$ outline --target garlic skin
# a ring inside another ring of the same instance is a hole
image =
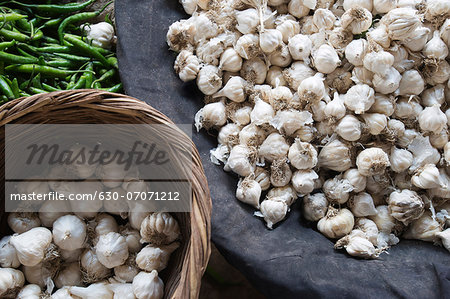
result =
[[[41,287],[35,284],[28,284],[23,287],[17,295],[16,299],[40,299],[41,297]]]
[[[389,202],[389,209],[391,216],[400,221],[406,226],[413,221],[421,217],[424,212],[424,204],[421,197],[414,191],[406,189],[392,192],[389,197],[388,204]]]
[[[358,84],[351,87],[347,92],[344,97],[344,103],[348,109],[355,112],[355,114],[362,114],[370,109],[373,104],[375,100],[374,96],[375,94],[373,89],[369,86],[365,84]]]
[[[398,173],[402,172],[406,170],[412,165],[413,161],[413,157],[412,153],[405,149],[399,149],[395,147],[392,147],[389,158],[391,170],[397,173]]]
[[[387,126],[387,118],[384,114],[376,113],[366,113],[362,115],[362,116],[368,129],[370,134],[374,135],[378,135],[382,133],[383,131]]]
[[[341,119],[337,126],[336,125],[335,131],[339,136],[348,141],[355,141],[360,139],[361,135],[361,122],[354,116],[349,114],[347,115]]]
[[[343,29],[347,29],[352,32],[353,35],[359,34],[369,29],[372,23],[372,15],[369,10],[363,7],[353,7],[348,10],[342,15],[341,20],[341,25]]]
[[[391,10],[381,18],[381,23],[386,26],[389,34],[393,40],[398,40],[402,41],[408,38],[421,23],[421,22],[417,15],[415,9],[404,7],[406,8],[398,8]]]
[[[71,295],[80,297],[82,299],[96,299],[94,298],[103,299],[112,299],[114,294],[113,293],[108,287],[107,284],[100,282],[101,283],[96,283],[92,284],[87,287],[83,287],[73,286],[69,287],[69,292]]]
[[[80,270],[80,266],[78,262],[72,262],[74,263],[65,264],[63,268],[60,270],[58,274],[54,280],[55,285],[57,288],[61,288],[64,286],[81,286],[82,284],[82,275]]]
[[[425,87],[425,83],[422,77],[418,71],[414,70],[408,70],[403,73],[400,82],[399,88],[397,92],[400,95],[418,95],[423,91]]]
[[[169,261],[170,255],[178,248],[180,244],[178,242],[174,242],[169,245],[165,245],[157,247],[156,246],[148,245],[140,250],[142,251],[137,254],[136,259],[136,263],[139,268],[147,272],[151,272],[151,271],[155,270],[159,272],[166,268]]]
[[[440,187],[441,185],[439,178],[439,169],[433,164],[427,164],[415,171],[411,179],[412,184],[422,189],[430,189]]]
[[[0,241],[0,267],[5,268],[16,268],[20,266],[20,262],[17,256],[16,250],[14,246],[10,243],[10,240],[11,236],[4,236]]]
[[[390,166],[390,164],[388,156],[383,150],[379,148],[374,147],[370,148],[364,150],[359,153],[356,159],[356,163],[358,170],[362,175],[367,176],[371,176],[381,174],[385,171],[386,167]]]
[[[191,81],[197,78],[197,75],[200,69],[200,61],[197,56],[193,55],[190,51],[182,50],[178,55],[175,61],[174,65],[174,69],[177,74],[182,81],[185,82]]]
[[[110,232],[110,233],[100,236],[97,244],[95,248],[97,257],[100,263],[106,267],[110,269],[123,264],[127,260],[129,252],[128,251],[128,246],[126,242],[125,238],[118,233],[114,232]]]
[[[41,223],[41,222],[37,214],[33,213],[21,212],[13,212],[8,214],[7,221],[9,226],[15,233],[19,233],[19,234],[27,231],[35,227],[39,227]]]
[[[345,56],[350,63],[356,66],[362,66],[363,64],[363,60],[365,56],[369,51],[369,46],[368,42],[364,39],[358,39],[350,42],[345,49]]]
[[[223,102],[216,102],[207,104],[197,112],[194,118],[195,122],[195,126],[198,132],[202,128],[209,129],[213,127],[217,127],[222,126],[226,123],[227,119],[226,112],[226,108]]]
[[[51,295],[51,299],[77,299],[80,297],[75,297],[70,294],[69,289],[71,287],[66,286],[57,290],[56,291],[56,292]]]
[[[325,217],[328,207],[328,201],[323,193],[316,193],[312,195],[308,195],[303,198],[302,207],[302,212],[305,219],[309,221],[317,221]]]
[[[358,217],[362,217],[369,216],[377,214],[377,210],[375,208],[373,200],[371,195],[365,192],[361,192],[353,196],[350,200],[348,205],[350,208],[354,216]]]
[[[224,50],[220,57],[219,70],[233,72],[237,72],[241,69],[243,60],[239,54],[235,49],[230,47]]]
[[[413,221],[410,225],[406,231],[402,236],[406,239],[413,239],[420,240],[428,242],[432,242],[438,240],[436,234],[442,231],[440,224],[434,219],[429,211],[427,211],[419,218]]]
[[[180,229],[177,220],[172,216],[168,213],[163,212],[159,213],[153,213],[146,217],[142,222],[140,230],[141,237],[141,243],[150,243],[156,245],[165,245],[171,243],[180,237]]]
[[[261,202],[260,207],[260,212],[255,212],[254,215],[259,217],[263,217],[265,221],[268,228],[272,229],[275,224],[283,220],[286,215],[288,210],[288,206],[285,201],[279,200],[272,200],[268,199]]]
[[[270,162],[286,157],[287,154],[290,149],[284,137],[278,133],[272,133],[267,137],[261,145],[259,149],[259,156]]]
[[[24,276],[22,272],[18,270],[10,268],[0,268],[0,296],[4,298],[10,297],[14,298],[19,289],[23,287],[25,280]]]
[[[158,277],[158,273],[155,269],[149,273],[145,272],[141,272],[133,278],[132,286],[133,292],[137,299],[162,299],[164,294],[164,284],[162,280]]]
[[[329,238],[334,239],[340,238],[349,233],[350,233],[354,225],[354,217],[352,213],[347,209],[343,208],[339,210],[329,206],[326,216],[319,220],[317,224],[317,229],[324,235]]]
[[[314,65],[318,71],[325,74],[329,74],[333,72],[341,62],[334,48],[328,45],[322,44],[313,54],[313,61]]]
[[[248,147],[244,145],[237,145],[232,148],[229,157],[225,166],[234,172],[241,176],[247,176],[251,174],[254,170],[256,166],[253,162],[250,161],[250,155],[252,155],[252,150]]]
[[[207,95],[211,95],[215,93],[219,90],[222,85],[222,79],[220,75],[219,76],[219,71],[217,67],[212,65],[205,65],[198,73],[196,82],[199,89],[203,94]]]
[[[267,70],[268,68],[263,60],[259,58],[251,58],[253,59],[246,60],[244,61],[241,69],[240,72],[241,77],[247,81],[256,84],[263,84],[265,80],[267,74]]]
[[[109,49],[115,37],[114,32],[114,27],[110,24],[106,22],[102,22],[95,24],[88,24],[82,25],[82,30],[86,32],[86,39],[94,46],[102,48]]]
[[[65,250],[75,250],[83,247],[85,243],[86,235],[86,225],[81,219],[76,216],[72,215],[66,215],[59,218],[54,222],[52,231],[54,243],[59,247]]]
[[[350,148],[345,144],[336,138],[335,140],[331,141],[324,146],[320,152],[318,158],[318,165],[324,168],[342,172],[350,168],[352,164],[351,157]]]
[[[426,107],[419,115],[418,121],[421,130],[427,132],[431,132],[437,134],[441,132],[447,125],[447,118],[446,116],[437,105],[430,107]]]
[[[343,173],[343,179],[347,180],[352,186],[353,188],[353,192],[357,193],[361,192],[366,189],[367,178],[359,173],[359,171],[355,168],[351,169],[349,169]]]
[[[308,169],[312,168],[316,166],[318,162],[317,152],[315,148],[309,143],[303,142],[298,139],[296,139],[294,143],[289,147],[288,157],[290,162],[295,168],[300,169]]]
[[[433,32],[433,38],[429,41],[427,43],[423,49],[422,52],[427,58],[441,60],[445,59],[448,56],[449,52],[447,45],[442,40],[440,37],[440,33],[439,30],[437,30]]]
[[[45,251],[50,244],[52,240],[52,235],[51,231],[45,228],[41,227],[37,227],[18,235],[11,236],[10,240],[10,244],[13,245],[16,250],[18,259],[22,265],[31,267],[37,265],[44,259]]]
[[[95,249],[86,249],[83,253],[80,258],[80,263],[81,269],[83,276],[83,281],[89,283],[93,283],[101,280],[109,276],[111,271],[100,262],[95,252]]]
[[[311,169],[309,170],[299,170],[294,173],[291,180],[293,188],[300,194],[307,194],[311,193],[314,189],[315,185],[315,179],[316,181],[319,177],[315,171]]]

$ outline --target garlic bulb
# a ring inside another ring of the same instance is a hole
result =
[[[301,18],[308,15],[310,8],[304,5],[305,2],[302,0],[290,0],[288,4],[288,12],[292,15],[298,18]]]
[[[132,284],[130,283],[112,283],[107,286],[113,291],[114,295],[113,299],[122,299],[120,298],[127,299],[136,299],[136,298],[133,292]]]
[[[250,59],[256,57],[259,53],[260,52],[259,45],[259,36],[256,34],[245,34],[238,39],[234,47],[236,51],[242,58],[246,59]]]
[[[292,16],[286,15],[284,16],[279,16],[275,22],[276,24],[276,29],[282,33],[283,42],[286,43],[294,36],[300,33],[300,26],[298,22]]]
[[[329,74],[333,72],[337,67],[340,63],[340,60],[334,48],[328,45],[322,44],[313,54],[313,61],[314,65],[318,71],[322,73]]]
[[[312,43],[308,36],[302,34],[298,34],[290,38],[289,37],[288,45],[289,51],[291,55],[294,60],[306,60],[308,59],[312,49]]]
[[[260,186],[262,191],[263,191],[267,190],[270,186],[270,176],[269,172],[265,169],[261,167],[256,167],[256,169],[254,173],[254,179]],[[259,198],[258,201],[259,203]]]
[[[106,284],[99,282],[101,283],[96,283],[92,284],[87,287],[83,287],[73,286],[69,287],[69,293],[72,295],[80,297],[82,299],[112,299],[114,294],[113,293]]]
[[[293,188],[300,194],[307,194],[311,193],[314,189],[315,185],[315,179],[316,181],[319,177],[317,173],[313,170],[311,169],[309,170],[299,170],[294,173],[291,180]]]
[[[352,190],[353,192],[353,187],[347,179],[342,179],[340,175],[335,177],[326,181],[325,181],[322,187],[324,193],[329,201],[332,203],[344,204],[349,199],[349,195]]]
[[[269,123],[270,121],[274,116],[274,110],[271,105],[265,102],[258,98],[257,98],[253,109],[250,115],[251,121],[253,123],[256,125],[261,125],[265,123]]]
[[[335,15],[329,10],[327,9],[319,8],[315,10],[313,17],[313,21],[316,26],[317,27],[323,29],[332,29],[334,25],[334,23],[336,19]]]
[[[98,242],[96,246],[96,253],[97,257],[101,264],[108,268],[113,268],[117,266],[121,265],[125,262],[128,257],[128,246],[126,242],[125,238],[118,233],[114,232],[110,232],[110,233],[100,236]]]
[[[356,66],[362,66],[363,64],[363,60],[365,56],[369,51],[369,46],[368,42],[364,39],[357,39],[350,42],[345,49],[345,56],[350,63]]]
[[[352,164],[351,157],[350,148],[345,144],[336,138],[335,140],[331,141],[324,146],[320,152],[318,158],[318,165],[322,167],[336,171],[344,171],[350,168]]]
[[[363,84],[372,85],[372,81],[374,74],[365,68],[361,66],[362,67],[354,67],[352,71],[352,75],[351,80],[352,80],[357,84]]]
[[[386,13],[393,9],[395,9],[397,4],[398,0],[374,0],[373,3],[373,7],[376,12],[381,13]]]
[[[86,249],[80,258],[80,263],[81,269],[83,276],[83,281],[90,283],[96,282],[101,280],[109,276],[111,271],[100,262],[96,254],[94,249]]]
[[[259,15],[257,10],[253,8],[252,8],[241,11],[236,11],[235,16],[235,18],[238,24],[236,25],[236,29],[240,31],[242,34],[246,34],[254,32],[256,30],[257,24],[258,26],[260,21],[259,19]]]
[[[342,15],[341,20],[341,24],[342,28],[347,29],[354,34],[359,34],[369,29],[372,23],[372,15],[369,10],[363,7],[353,7],[348,10]]]
[[[447,125],[447,118],[446,116],[437,105],[430,107],[426,107],[419,115],[418,119],[421,130],[435,133],[436,134],[440,133]]]
[[[12,244],[11,245],[10,240],[11,236],[4,236],[0,241],[0,267],[5,268],[16,268],[20,266],[20,262],[17,256],[16,250]]]
[[[411,221],[420,218],[424,211],[424,204],[421,198],[415,191],[404,189],[404,190],[392,192],[389,197],[389,209],[391,213],[391,216],[400,221],[407,226]]]
[[[128,223],[127,225],[120,227],[120,234],[125,237],[128,247],[129,252],[132,253],[138,252],[141,248],[142,246],[140,242],[141,237],[140,234],[139,230],[133,229]]]
[[[314,75],[315,73],[307,64],[303,62],[298,61],[293,63],[292,64],[289,68],[288,68],[283,71],[283,74],[290,88],[294,90],[298,90],[300,83],[305,79]]]
[[[378,135],[383,132],[383,131],[387,126],[387,118],[384,114],[378,113],[366,113],[362,115],[362,116],[368,129],[370,134],[374,135]]]
[[[295,168],[300,169],[308,169],[312,168],[316,166],[318,161],[317,152],[315,148],[309,143],[303,142],[298,139],[296,139],[294,143],[289,147],[288,157],[290,162]],[[275,134],[277,133],[272,133]]]
[[[348,114],[341,119],[335,129],[335,131],[339,136],[348,141],[355,141],[360,139],[361,135],[361,123],[355,116]]]
[[[268,68],[263,60],[259,58],[251,58],[253,59],[246,60],[244,61],[241,69],[240,72],[241,77],[245,79],[247,81],[256,84],[263,84],[265,80],[267,74],[267,70]]]
[[[65,201],[55,201],[57,202],[49,201],[45,201],[42,205],[39,210],[39,219],[41,220],[41,224],[46,227],[51,227],[56,219],[67,214],[70,208],[67,202]]]
[[[262,129],[258,127],[254,122],[244,127],[239,133],[239,142],[241,145],[252,146],[260,146],[267,136],[266,132]]]
[[[356,163],[358,170],[362,175],[369,176],[381,174],[385,171],[386,167],[390,166],[390,164],[388,156],[383,150],[379,148],[373,147],[374,148],[369,148],[362,151],[357,155]]]
[[[267,137],[261,145],[259,149],[259,156],[270,162],[286,157],[287,154],[290,149],[288,144],[283,136],[277,133],[272,133]]]
[[[403,235],[404,239],[413,239],[425,241],[430,242],[436,241],[438,237],[437,238],[436,234],[442,231],[440,224],[433,218],[430,212],[425,212],[421,217],[413,221]]]
[[[402,75],[402,79],[400,81],[398,92],[399,95],[418,95],[423,91],[425,87],[425,83],[422,77],[418,71],[414,70],[407,70],[409,71],[405,71]]]
[[[442,105],[445,101],[445,91],[444,93],[445,88],[443,84],[439,84],[431,88],[429,88],[423,91],[421,95],[421,103],[425,106],[430,107],[436,105]]]
[[[391,10],[381,18],[381,23],[387,27],[388,32],[392,39],[401,41],[407,39],[421,23],[419,18],[416,14],[416,9],[408,8],[398,8]]]
[[[260,31],[259,40],[259,44],[262,51],[266,53],[270,53],[272,52],[282,43],[283,39],[282,33],[279,30],[275,29],[267,29],[261,32]]]
[[[260,212],[255,212],[254,216],[263,217],[265,221],[268,228],[272,229],[275,224],[283,220],[287,213],[288,209],[288,205],[284,201],[280,200],[268,200],[270,199],[262,201],[260,205]]]
[[[207,95],[211,95],[218,91],[220,88],[222,84],[222,79],[220,75],[219,76],[219,71],[217,67],[212,65],[206,65],[198,72],[197,79],[197,85],[198,87],[201,92]]]
[[[384,76],[378,74],[374,74],[372,81],[372,83],[376,92],[378,92],[382,94],[387,94],[391,93],[395,91],[399,88],[402,77],[398,71],[393,67],[390,67]]]
[[[86,225],[81,219],[76,216],[72,215],[66,215],[59,218],[54,222],[52,231],[54,243],[59,247],[65,250],[75,250],[83,247],[85,243],[86,235]]]
[[[242,59],[238,52],[233,48],[232,49],[231,47],[224,50],[220,57],[219,70],[233,72],[237,72],[241,69],[242,65]]]
[[[416,136],[409,145],[407,149],[412,152],[414,157],[413,164],[410,168],[410,171],[414,171],[419,168],[428,164],[436,164],[440,159],[439,153],[436,149],[432,147],[429,141],[429,137]]]
[[[344,208],[339,210],[330,206],[327,211],[326,216],[319,220],[317,224],[317,229],[324,235],[329,238],[335,239],[340,238],[349,233],[350,233],[354,225],[354,216],[349,210]]]
[[[428,65],[426,65],[424,72],[425,78],[427,83],[433,85],[445,83],[449,78],[450,76],[450,66],[445,59],[436,63],[432,63]]]
[[[16,250],[18,259],[22,265],[27,266],[34,266],[38,264],[43,260],[45,256],[45,252],[47,248],[50,244],[52,240],[52,235],[51,231],[45,228],[41,227],[37,227],[18,235],[13,235],[10,239],[10,244],[13,245]]]
[[[311,221],[317,221],[325,217],[328,207],[328,201],[323,193],[316,193],[312,195],[308,195],[303,198],[302,212],[306,220]]]
[[[143,210],[146,211],[145,210],[142,203],[135,203],[137,204],[130,205],[130,210],[128,216],[128,220],[132,228],[139,230],[142,222],[145,218],[147,216],[151,213],[149,212],[142,212]]]
[[[367,32],[367,40],[384,48],[389,48],[389,47],[391,43],[391,39],[388,33],[388,29],[386,25],[382,24],[381,24],[376,27],[377,28],[371,29]]]
[[[358,217],[362,217],[374,215],[378,212],[375,208],[373,200],[371,195],[365,192],[361,192],[352,197],[349,202],[349,206],[354,216]]]
[[[226,112],[226,108],[223,102],[216,102],[207,104],[201,109],[197,112],[194,118],[195,120],[195,125],[198,132],[202,127],[209,129],[213,127],[222,126],[226,123],[227,119]]]
[[[427,164],[417,170],[416,171],[411,179],[412,184],[420,188],[425,189],[430,189],[439,187],[441,184],[440,185],[439,175],[439,171],[437,167],[433,164]]]
[[[333,100],[327,103],[324,112],[327,117],[333,117],[336,119],[340,119],[345,116],[346,112],[346,108],[343,100],[336,91],[334,94]]]
[[[285,86],[288,84],[287,83],[283,76],[281,67],[275,66],[271,66],[268,71],[267,74],[266,79],[266,83],[270,85],[275,88],[275,87],[280,86]]]
[[[14,298],[19,289],[23,287],[25,280],[24,276],[22,272],[18,270],[10,268],[0,268],[0,296],[4,298],[10,297]]]
[[[182,20],[172,24],[169,28],[167,34],[167,43],[172,50],[178,52],[184,49],[192,48],[192,44],[194,43],[194,38],[196,29],[193,23],[186,20]]]
[[[270,123],[274,127],[280,132],[288,136],[293,136],[298,130],[302,129],[305,125],[313,123],[313,120],[310,112],[306,111],[299,111],[292,109],[287,110],[279,110],[275,116]]]
[[[169,245],[165,245],[157,247],[156,246],[148,245],[139,252],[136,257],[136,263],[139,268],[147,272],[151,272],[151,271],[155,270],[159,272],[166,268],[171,254],[178,248],[180,244],[176,242]]]
[[[390,162],[390,167],[394,172],[398,173],[402,172],[406,170],[412,165],[413,161],[413,157],[412,153],[405,149],[399,149],[395,147],[392,147],[390,154],[389,160]]]
[[[163,213],[153,213],[146,217],[142,222],[140,230],[141,238],[141,243],[150,243],[156,245],[163,245],[171,243],[180,237],[180,229],[177,221],[174,217],[167,213],[161,212]]]
[[[296,200],[298,196],[295,190],[289,185],[281,187],[276,187],[272,189],[268,192],[267,197],[268,200],[281,201],[285,202],[288,206],[288,207],[292,205]]]
[[[197,56],[186,50],[182,50],[178,55],[175,61],[174,66],[175,71],[183,82],[187,82],[196,79],[198,73],[200,69],[200,61]]]
[[[289,105],[293,98],[293,97],[292,93],[288,87],[282,86],[277,86],[277,87],[271,90],[268,94],[269,104],[276,110],[280,110],[285,108]]]
[[[409,49],[413,51],[421,51],[425,46],[428,40],[428,36],[431,30],[423,26],[418,26],[412,33],[408,38],[403,41],[403,45]]]
[[[374,96],[374,90],[369,86],[365,84],[358,84],[351,87],[347,92],[344,98],[344,102],[347,108],[355,112],[355,114],[361,114],[370,109],[374,102],[375,101]]]
[[[255,163],[250,160],[253,154],[253,150],[248,147],[244,145],[237,145],[232,148],[229,157],[227,161],[226,166],[234,172],[244,177],[249,175],[253,172],[255,167]]]
[[[275,160],[274,160],[270,166],[271,172],[270,180],[272,185],[276,187],[282,187],[287,185],[290,181],[292,176],[292,172],[286,158],[283,159]]]
[[[84,248],[80,248],[75,250],[66,250],[59,248],[60,257],[64,262],[69,263],[77,261],[80,259],[81,255],[83,252]]]
[[[367,238],[373,245],[377,246],[378,244],[377,240],[378,238],[378,229],[376,223],[371,220],[367,218],[357,218],[355,224],[355,228],[360,230],[363,231]]]
[[[374,245],[369,241],[364,233],[360,230],[356,229],[351,232],[351,234],[344,237],[338,240],[335,245],[335,249],[340,249],[345,248],[348,254],[354,256],[366,259],[374,259],[378,257],[380,253],[379,251],[375,249]]]
[[[132,282],[134,278],[140,271],[136,264],[136,256],[134,255],[130,255],[126,263],[123,265],[118,266],[114,268],[114,279],[123,283],[128,283]]]
[[[389,71],[394,62],[394,56],[388,52],[384,51],[381,51],[377,52],[371,52],[366,54],[363,59],[363,64],[365,68],[374,73],[378,74],[382,76],[386,76],[388,71]]]
[[[322,99],[326,96],[326,92],[325,87],[323,81],[324,79],[322,73],[318,73],[313,76],[305,79],[300,83],[298,90],[298,94],[301,100],[310,103],[316,103]]]
[[[51,299],[78,299],[79,297],[72,296],[69,291],[70,287],[66,286],[64,287],[59,289],[54,293],[51,295]]]
[[[41,293],[41,287],[35,284],[28,284],[23,287],[17,295],[16,299],[40,299],[42,294]]]
[[[396,219],[392,217],[388,207],[387,205],[380,205],[376,207],[377,212],[376,215],[368,217],[374,222],[375,222],[380,232],[390,233],[394,231],[398,226],[398,223]]]
[[[437,30],[433,32],[433,38],[429,41],[427,43],[423,49],[422,52],[427,58],[441,60],[445,59],[448,56],[449,52],[447,45],[441,40],[439,30]]]
[[[155,269],[149,273],[145,272],[141,272],[133,278],[132,286],[133,292],[137,299],[162,299],[164,292],[164,284],[162,280],[158,277],[158,273]]]
[[[54,280],[54,282],[57,288],[61,288],[64,286],[81,286],[82,284],[82,275],[80,270],[80,266],[78,262],[72,262],[74,263],[65,264],[61,270],[59,272]]]
[[[281,44],[277,46],[275,50],[269,54],[269,60],[270,64],[268,64],[268,66],[270,65],[282,67],[286,67],[290,65],[292,61],[292,58],[290,54],[289,49],[287,45],[283,43],[281,43]],[[267,74],[266,77],[267,79]]]
[[[447,229],[441,232],[436,233],[436,236],[441,239],[441,241],[445,249],[446,248],[450,253],[450,228],[447,228]]]
[[[343,173],[343,179],[347,180],[352,186],[353,188],[353,192],[361,192],[366,188],[366,184],[367,180],[365,176],[361,175],[357,169],[353,168],[354,169],[349,169]]]
[[[27,231],[35,227],[39,227],[41,223],[41,222],[37,214],[28,212],[13,212],[8,214],[7,220],[9,227],[16,233],[22,233]]]

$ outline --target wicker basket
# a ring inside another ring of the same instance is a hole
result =
[[[164,115],[143,102],[124,95],[94,90],[79,90],[75,91],[63,91],[37,95],[12,101],[0,106],[0,128],[2,135],[0,143],[4,143],[4,124],[34,124],[39,123],[56,124],[87,124],[92,123],[115,124],[131,123],[136,124],[174,124],[171,120]],[[200,290],[201,278],[206,268],[210,253],[210,225],[211,201],[206,179],[199,155],[192,142],[181,130],[170,127],[171,132],[163,137],[174,146],[192,149],[192,160],[187,163],[180,161],[179,165],[192,165],[192,213],[173,213],[179,222],[182,233],[182,243],[179,249],[174,252],[169,265],[162,274],[165,285],[165,298],[197,298]],[[7,233],[6,217],[2,217],[4,204],[0,203],[1,236]],[[4,144],[0,144],[0,160],[4,168]],[[0,176],[3,183],[5,178],[3,170]],[[2,182],[0,193],[4,194],[4,186]]]

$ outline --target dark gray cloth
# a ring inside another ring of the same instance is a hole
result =
[[[237,181],[237,177],[224,171],[209,161],[209,150],[216,146],[216,138],[203,131],[192,136],[201,155],[213,199],[212,232],[213,241],[226,259],[246,275],[251,282],[269,298],[331,297],[338,298],[389,298],[393,297],[408,298],[437,298],[450,297],[450,254],[443,249],[423,242],[402,240],[400,244],[390,249],[388,254],[382,254],[378,260],[359,260],[333,249],[333,243],[315,230],[301,216],[298,203],[294,205],[286,220],[272,231],[266,229],[262,220],[253,216],[253,209],[238,202],[234,195]],[[173,22],[187,17],[176,0],[116,0],[116,20],[119,39],[118,54],[121,78],[127,94],[145,101],[171,118],[177,124],[192,124],[195,113],[203,106],[202,95],[196,88],[194,83],[182,83],[173,71],[173,65],[176,54],[170,51],[165,41],[167,29]]]

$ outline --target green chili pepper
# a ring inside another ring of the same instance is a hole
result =
[[[39,73],[29,82],[29,86],[32,86],[33,87],[42,89],[41,78],[41,74]]]
[[[94,81],[94,83],[98,82],[102,82],[113,77],[116,73],[116,69],[112,69],[108,71],[101,76],[101,77]]]
[[[22,91],[18,94],[22,97],[27,97],[31,96],[31,95],[25,92]]]
[[[30,22],[26,19],[20,19],[14,22],[20,29],[24,30],[29,33],[31,32],[32,26]],[[1,17],[0,15],[0,19],[1,21]]]
[[[84,87],[86,82],[86,76],[82,75],[80,78],[70,89],[80,89]]]
[[[94,82],[92,86],[92,88],[96,89],[100,89],[101,87],[101,83],[99,82]]]
[[[33,87],[29,87],[29,91],[33,94],[37,94],[46,93],[48,92],[45,90]]]
[[[28,17],[25,15],[20,14],[16,13],[6,13],[4,14],[0,14],[0,22],[7,22],[20,20]]]
[[[75,3],[62,5],[52,4],[29,4],[23,3],[16,1],[9,1],[12,3],[35,10],[40,13],[47,15],[52,15],[67,14],[82,10],[97,0],[89,0],[83,3]]]
[[[6,29],[2,28],[4,29],[0,29],[0,35],[4,37],[5,39],[10,40],[14,40],[24,42],[28,41],[30,39],[29,36],[26,35],[21,33]]]
[[[115,67],[117,66],[111,64],[97,49],[98,48],[89,45],[73,36],[69,34],[65,34],[64,39],[65,39],[71,43],[78,49],[85,54],[98,60],[104,65],[107,66]]]
[[[3,94],[4,95],[10,100],[15,99],[15,97],[13,91],[12,91],[10,86],[5,79],[5,77],[1,75],[0,76],[0,90]]]
[[[2,61],[11,64],[29,64],[38,63],[38,59],[36,58],[27,57],[11,54],[7,53],[3,51],[0,51],[0,61]]]
[[[71,76],[70,79],[69,83],[67,84],[66,89],[71,89],[76,83],[76,78],[77,74],[75,74]]]
[[[43,89],[49,92],[58,91],[62,90],[61,89],[57,88],[54,87],[45,83],[42,83],[42,85]]]
[[[0,104],[2,104],[8,101],[8,99],[5,95],[1,95],[0,98]]]
[[[56,39],[51,37],[45,36],[43,37],[43,41],[44,41],[48,43],[54,44],[55,45],[59,45],[59,41]]]
[[[65,29],[69,24],[78,23],[82,22],[89,19],[94,18],[100,15],[113,1],[111,1],[106,4],[99,10],[95,12],[85,12],[69,16],[60,24],[57,31],[60,42],[61,42],[62,45],[64,41],[64,37]]]
[[[40,29],[45,28],[54,27],[59,25],[63,19],[64,18],[55,18],[57,19],[52,19],[48,21],[47,21],[38,28]]]
[[[59,59],[55,60],[47,61],[45,64],[52,67],[62,67],[69,68],[76,67],[76,63],[73,62],[68,60],[62,59]]]
[[[30,38],[33,41],[39,40],[40,39],[44,37],[42,36],[44,36],[42,31],[40,30],[38,30],[32,34]]]
[[[37,54],[42,53],[70,53],[71,51],[72,50],[68,47],[66,46],[62,46],[56,45],[58,46],[40,47],[36,47],[23,43],[18,43],[18,47],[22,47],[32,52]]]
[[[86,68],[86,72],[82,75],[85,76],[85,88],[91,88],[94,79],[93,77],[93,73],[94,67],[92,62],[90,62]]]
[[[5,71],[17,72],[22,73],[32,73],[34,72],[42,74],[44,76],[50,77],[65,78],[70,75],[74,73],[78,73],[81,71],[78,71],[64,70],[52,67],[47,66],[43,66],[35,64],[23,64],[21,65],[10,65],[6,67],[5,66]]]
[[[16,98],[20,97],[20,91],[18,83],[18,79],[16,78],[14,78],[11,84],[11,89],[15,97]]]
[[[91,59],[88,57],[79,56],[70,54],[62,53],[55,53],[55,57],[56,56],[69,60],[78,62],[82,62],[85,63],[90,61]]]
[[[0,44],[0,50],[4,50],[15,45],[16,42],[13,40],[14,41],[2,42]]]
[[[16,52],[20,52],[18,53],[25,57],[32,58],[36,59],[36,57],[34,57],[34,56],[19,48],[15,49],[18,51]]]
[[[109,55],[114,54],[114,53],[107,49],[106,49],[99,47],[94,47],[95,49],[103,55],[105,56]],[[77,35],[71,34],[71,37],[78,39],[80,41],[84,41],[82,37]],[[64,42],[65,47],[66,46],[73,47],[73,44],[69,43],[66,39]]]
[[[101,89],[109,92],[114,92],[116,93],[121,91],[123,86],[122,83],[120,83],[118,84],[113,86],[109,88]]]

